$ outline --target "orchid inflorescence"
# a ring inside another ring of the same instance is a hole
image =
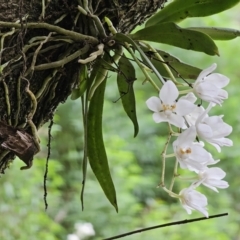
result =
[[[164,83],[159,93],[159,97],[151,97],[146,102],[148,108],[153,111],[153,119],[156,123],[167,122],[169,126],[169,136],[162,154],[162,174],[160,186],[171,196],[179,199],[184,209],[191,215],[192,210],[196,210],[208,217],[207,204],[207,199],[205,195],[195,190],[198,186],[203,185],[217,192],[217,188],[223,189],[229,186],[227,182],[222,180],[226,174],[220,167],[208,167],[219,162],[219,160],[214,160],[212,156],[204,147],[204,141],[213,145],[219,153],[222,146],[233,146],[232,140],[226,138],[232,131],[232,127],[223,121],[223,115],[219,116],[209,116],[208,113],[214,106],[222,104],[224,100],[228,98],[228,92],[222,89],[229,83],[229,79],[220,73],[212,73],[218,65],[214,64],[201,72],[196,80],[193,84],[189,84],[190,88],[187,94],[178,98],[180,94],[187,92],[185,91],[179,91],[174,82],[169,80]],[[172,191],[174,183],[176,177],[182,178],[177,171],[178,166],[183,169],[193,172],[196,176],[192,178],[192,182],[190,186],[181,190],[178,195]],[[174,175],[169,188],[164,185],[165,172],[165,161],[167,157],[173,157],[177,158],[174,170]],[[174,154],[166,154],[171,137],[177,137],[172,144]],[[194,93],[203,101],[208,102],[208,106],[205,110],[202,104],[198,105],[194,104],[197,98]],[[172,131],[172,125],[178,128],[178,132]]]

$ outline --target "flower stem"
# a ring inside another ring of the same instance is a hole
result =
[[[154,54],[154,55],[159,61],[163,63],[163,65],[169,75],[169,76],[175,84],[179,84],[178,83],[175,78],[172,72],[168,66],[164,61],[160,54],[156,51],[156,49],[152,47],[152,46],[145,42],[143,42]]]
[[[186,94],[193,91],[192,90],[191,88],[189,89],[179,91],[179,94]]]
[[[173,153],[171,154],[167,154],[166,153],[165,158],[170,158],[175,156],[175,154]]]
[[[162,154],[161,153],[162,159],[162,169],[161,182],[160,184],[163,188],[165,185],[165,171],[166,161],[165,163],[166,158],[166,154],[168,146],[169,143],[172,136],[170,132],[166,143],[165,144]]]
[[[178,168],[178,162],[176,158],[175,162],[174,171],[173,170],[173,175],[169,189],[171,191],[172,191],[174,184],[176,176],[178,176],[177,170]]]
[[[145,67],[143,67],[143,66],[135,55],[133,51],[129,45],[129,44],[125,42],[124,44],[126,48],[132,56],[138,65],[140,69],[141,69],[147,80],[148,81],[150,82],[155,89],[159,92],[160,90],[159,88],[156,84],[152,79],[148,73]]]
[[[176,198],[180,198],[180,196],[179,195],[175,193],[170,190],[169,190],[165,187],[163,187],[164,191],[165,191],[172,197]]]

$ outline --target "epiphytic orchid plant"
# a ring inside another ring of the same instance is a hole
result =
[[[217,105],[222,105],[228,97],[227,91],[223,89],[230,81],[227,77],[219,73],[212,73],[217,67],[216,63],[204,70],[184,63],[173,56],[161,50],[155,49],[149,42],[165,43],[181,48],[205,53],[209,55],[220,55],[214,40],[230,40],[240,35],[239,31],[233,29],[219,28],[181,28],[176,23],[190,17],[199,17],[211,15],[225,10],[237,4],[238,0],[225,1],[220,4],[216,1],[212,0],[205,2],[188,0],[184,2],[176,0],[167,5],[147,21],[144,28],[132,34],[125,35],[116,31],[109,18],[104,19],[111,33],[104,43],[99,44],[96,51],[91,53],[87,58],[78,60],[84,70],[81,72],[79,88],[73,92],[72,99],[82,96],[83,106],[83,114],[86,132],[85,137],[86,147],[85,145],[84,167],[88,160],[105,194],[113,206],[117,209],[116,193],[109,169],[102,133],[102,114],[106,81],[108,71],[117,71],[117,81],[123,107],[134,126],[134,137],[138,135],[139,128],[137,118],[133,85],[136,78],[134,67],[131,62],[125,55],[125,50],[129,53],[145,76],[144,82],[149,82],[160,95],[153,94],[146,102],[147,107],[153,112],[153,119],[155,123],[165,124],[169,131],[169,135],[162,153],[162,174],[159,186],[171,196],[179,199],[183,207],[189,214],[194,210],[201,212],[204,216],[208,217],[206,196],[196,190],[197,186],[203,185],[215,191],[229,187],[228,183],[222,179],[227,175],[221,168],[214,166],[221,160],[215,160],[213,155],[204,148],[204,142],[211,143],[219,152],[223,146],[229,147],[233,145],[232,141],[226,137],[232,132],[232,127],[223,121],[223,116],[213,116],[209,115],[210,110]],[[191,184],[178,193],[173,192],[175,179],[185,179],[178,172],[178,167],[189,171],[193,175]],[[176,162],[172,179],[169,188],[165,184],[165,178],[169,178],[165,173],[166,159],[173,156]],[[96,60],[90,75],[86,75],[86,65]],[[79,12],[86,14],[86,10],[79,5]],[[152,79],[152,72],[158,79],[157,83]],[[166,154],[170,147],[172,142],[172,154]],[[201,105],[205,101],[209,104],[206,109]],[[195,104],[198,98],[201,103]],[[87,170],[83,170],[85,176]]]
[[[4,111],[0,124],[1,153],[0,158],[0,173],[4,173],[16,154],[26,165],[21,170],[31,168],[33,157],[40,149],[37,129],[53,116],[54,111],[59,103],[64,101],[71,92],[73,100],[81,97],[84,131],[83,184],[81,198],[82,204],[88,161],[109,202],[118,210],[116,193],[109,168],[107,155],[105,150],[102,129],[102,119],[105,89],[109,71],[117,72],[117,83],[123,108],[134,125],[134,138],[138,134],[139,128],[136,110],[136,103],[133,85],[136,80],[136,70],[131,61],[135,62],[144,75],[144,82],[152,85],[154,92],[145,103],[153,113],[154,123],[165,124],[169,131],[169,135],[162,153],[162,176],[159,185],[171,196],[179,199],[189,214],[193,210],[198,210],[207,217],[207,197],[195,190],[200,184],[216,191],[229,186],[223,179],[226,173],[220,168],[215,166],[219,161],[204,148],[204,142],[210,143],[219,151],[225,146],[229,147],[233,145],[232,141],[226,137],[232,132],[232,127],[227,124],[222,116],[212,116],[209,110],[223,104],[228,95],[224,87],[230,82],[227,77],[218,73],[213,73],[217,67],[216,63],[204,70],[181,61],[167,52],[154,48],[152,42],[163,43],[184,49],[204,53],[212,56],[220,54],[214,40],[230,40],[240,36],[240,31],[233,29],[201,27],[182,28],[176,24],[187,18],[208,16],[228,9],[237,4],[240,0],[210,0],[204,1],[184,0],[175,0],[165,6],[147,21],[142,29],[132,34],[124,34],[117,30],[109,18],[100,19],[94,12],[92,4],[103,5],[98,1],[79,0],[71,1],[72,6],[68,7],[71,17],[66,14],[59,4],[59,18],[54,20],[51,5],[54,1],[36,1],[40,16],[34,18],[25,13],[28,7],[22,9],[22,0],[13,22],[7,22],[3,13],[0,23],[0,79],[2,84],[1,95]],[[185,176],[179,176],[179,166],[194,175],[191,183],[178,194],[174,192],[174,181]],[[170,187],[165,185],[165,179],[170,177],[165,174],[166,158],[175,157],[176,162]],[[141,10],[142,1],[126,1],[133,9],[136,2]],[[111,7],[118,8],[118,2],[124,3],[124,1],[112,1]],[[73,28],[64,22],[69,20],[74,24]],[[39,81],[33,82],[34,76],[41,76]],[[205,110],[202,104],[204,101],[209,104]],[[172,143],[172,154],[167,154]],[[30,29],[38,30],[32,36]],[[9,84],[16,90],[9,91]],[[103,4],[106,9],[110,0]],[[156,7],[157,3],[166,1],[153,1]],[[88,27],[84,21],[90,19]],[[66,89],[63,82],[69,82]],[[131,55],[131,59],[126,57],[126,53]],[[49,18],[44,18],[49,12]],[[152,78],[153,73],[157,79]]]

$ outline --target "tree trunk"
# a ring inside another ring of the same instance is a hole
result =
[[[28,165],[22,169],[31,167],[33,156],[38,150],[38,140],[35,132],[46,122],[51,119],[58,104],[64,102],[78,83],[79,66],[78,57],[87,58],[100,42],[104,42],[110,34],[106,24],[104,24],[106,35],[101,33],[93,17],[79,13],[78,5],[84,6],[83,3],[87,0],[3,0],[0,4],[0,106],[0,173],[4,172],[16,154]],[[158,9],[166,1],[160,0],[88,0],[88,7],[90,12],[98,17],[102,21],[106,15],[112,22],[117,31],[124,33],[128,33],[137,25],[142,23]]]

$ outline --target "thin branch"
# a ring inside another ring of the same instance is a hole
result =
[[[207,217],[209,218],[201,217],[203,218],[198,218],[187,220],[187,219],[185,220],[177,221],[164,224],[158,225],[151,227],[141,229],[133,231],[123,234],[118,235],[108,238],[102,239],[105,240],[111,240],[120,238],[134,234],[139,233],[146,231],[155,229],[160,228],[176,225],[185,224],[198,221],[209,220],[209,219],[221,217],[226,216],[229,214],[227,213],[223,213],[221,214],[214,215]]]

